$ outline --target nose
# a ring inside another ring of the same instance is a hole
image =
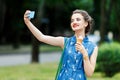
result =
[[[78,24],[77,23],[76,19],[74,22],[71,23],[74,25]]]

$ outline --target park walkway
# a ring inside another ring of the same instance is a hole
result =
[[[10,54],[0,55],[0,66],[11,66],[25,64],[30,64],[31,62],[31,54],[28,52],[24,52],[26,53],[23,53],[19,54],[21,53],[18,54],[14,53]],[[41,53],[39,56],[39,63],[44,63],[55,62],[59,61],[61,54],[61,52],[53,52],[47,53],[49,52],[45,53]]]

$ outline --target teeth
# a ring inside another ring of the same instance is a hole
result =
[[[75,27],[79,25],[75,24],[72,26]]]

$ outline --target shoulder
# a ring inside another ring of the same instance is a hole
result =
[[[97,55],[98,51],[98,47],[97,44],[96,44],[91,41],[89,41],[91,49],[91,54],[96,55]]]
[[[98,45],[96,44],[90,40],[88,36],[87,36],[83,39],[83,43],[87,46],[90,47],[88,46],[92,47],[96,47]]]
[[[89,40],[88,43],[90,46],[97,47],[97,44],[96,44]]]
[[[91,55],[93,54],[91,53],[97,52],[98,46],[97,48],[97,44],[93,43],[95,42],[90,41],[88,37],[87,36],[85,40],[84,38],[84,45],[87,50],[88,50],[88,54]]]
[[[64,37],[64,47],[66,43],[67,45],[71,43],[74,43],[75,41],[75,37],[73,36],[69,37]]]
[[[95,38],[91,38],[87,35],[88,41],[89,44],[95,47],[98,45],[94,42],[94,40],[93,39]]]
[[[72,40],[74,40],[74,36],[70,36],[72,37],[64,37],[64,42]]]

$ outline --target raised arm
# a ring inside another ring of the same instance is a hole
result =
[[[30,10],[27,10],[24,15],[24,21],[27,26],[34,36],[40,41],[51,45],[58,46],[63,48],[64,44],[64,37],[58,36],[60,37],[56,37],[45,35],[33,25],[28,17],[28,15],[30,12]]]

